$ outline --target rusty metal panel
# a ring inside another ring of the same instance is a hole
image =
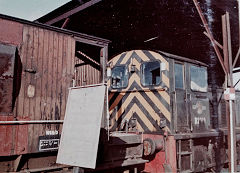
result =
[[[11,155],[12,143],[13,127],[10,125],[0,125],[0,144],[1,142],[0,149],[0,156],[6,156]],[[13,120],[13,116],[0,116],[0,121],[11,121]]]
[[[27,153],[28,149],[28,125],[0,125],[0,144],[1,142],[0,149],[0,156],[5,156],[23,154]],[[13,121],[15,117],[11,116],[6,116],[2,115],[1,117],[0,115],[0,121]],[[24,120],[29,120],[28,118],[18,117],[18,119],[19,121]]]
[[[15,55],[16,48],[17,47],[8,45],[0,44],[0,113],[3,114],[7,114],[12,112],[12,102],[13,84],[14,69]]]
[[[13,126],[15,129],[15,138],[13,138],[14,148],[14,154],[18,155],[23,154],[29,153],[27,152],[29,151],[28,144],[28,126],[30,126],[26,124],[24,125],[17,125]],[[18,117],[17,119],[20,121],[27,121],[31,119],[24,117],[23,117]]]
[[[2,19],[0,19],[0,38],[1,42],[10,44],[19,45],[22,41],[22,35],[23,25],[20,23],[8,20]]]

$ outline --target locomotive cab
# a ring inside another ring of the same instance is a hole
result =
[[[135,50],[133,51],[125,52],[115,57],[109,61],[108,65],[111,70],[111,73],[108,78],[109,94],[109,105],[111,128],[112,131],[118,130],[117,131],[125,130],[126,122],[135,122],[136,126],[135,130],[139,132],[157,132],[161,133],[167,131],[172,134],[177,133],[205,132],[210,129],[210,119],[207,78],[207,66],[200,62],[162,52],[157,52],[142,50]]]

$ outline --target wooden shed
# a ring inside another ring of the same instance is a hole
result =
[[[66,101],[68,94],[68,88],[72,86],[100,83],[102,82],[105,69],[103,64],[107,59],[107,50],[109,41],[104,39],[49,26],[3,15],[0,15],[0,112],[0,139],[1,143],[0,150],[0,156],[19,155],[29,153],[35,153],[45,151],[50,151],[57,149],[61,132],[61,127],[65,113]]]

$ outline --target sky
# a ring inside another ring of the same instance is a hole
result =
[[[44,15],[57,8],[71,0],[0,0],[0,14],[3,14],[15,17],[32,21]]]

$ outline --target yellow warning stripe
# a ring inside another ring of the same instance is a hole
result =
[[[128,119],[129,120],[132,116],[135,111],[137,113],[139,117],[149,129],[150,130],[155,131],[153,130],[157,130],[155,128],[145,115],[141,110],[135,102],[134,104],[131,108],[128,113],[124,118],[124,119]]]
[[[169,89],[169,79],[163,72],[162,74],[162,80]]]
[[[169,94],[165,91],[158,91],[158,92],[166,102],[170,105],[170,98]]]
[[[154,103],[155,103],[162,112],[165,117],[171,122],[171,117],[170,113],[166,107],[165,109],[165,107],[154,94],[155,93],[150,92],[146,92],[146,93],[148,96],[153,102]],[[144,106],[146,105],[144,104],[143,104]]]
[[[138,56],[144,61],[149,61],[150,60],[149,57],[146,56],[142,50],[137,50],[135,51]]]
[[[126,64],[126,63],[129,59],[131,56],[133,52],[134,51],[131,51],[127,52],[127,53],[123,59],[121,63],[120,61],[120,64]]]
[[[155,121],[156,119],[158,123],[160,122],[160,118],[152,107],[153,106],[149,104],[146,100],[140,93],[136,93],[137,96],[136,96],[139,101],[149,113],[149,114]],[[153,102],[157,105],[154,101]],[[151,96],[150,98],[152,99]]]
[[[134,81],[135,82],[140,86],[142,86],[140,84],[140,80],[139,76],[135,73],[133,74],[132,75],[129,80],[129,83],[127,89],[124,90],[128,90],[132,85]],[[137,79],[138,79],[138,80],[137,81]]]
[[[133,65],[135,65],[135,66],[138,70],[139,71],[140,71],[140,67],[141,65],[138,61],[134,59],[133,61]]]
[[[124,111],[125,109],[130,103],[135,95],[134,93],[131,93],[128,97],[122,104],[115,116],[115,119],[118,120],[118,119]]]
[[[123,53],[120,54],[113,58],[110,62],[112,62],[112,65],[115,66],[115,64],[116,64]]]
[[[153,56],[157,59],[158,59],[166,64],[166,68],[169,72],[169,64],[166,60],[165,58],[164,58],[158,53],[151,51],[149,51],[152,55]]]
[[[137,128],[139,132],[144,132],[144,130],[140,124],[141,123],[137,122]]]

